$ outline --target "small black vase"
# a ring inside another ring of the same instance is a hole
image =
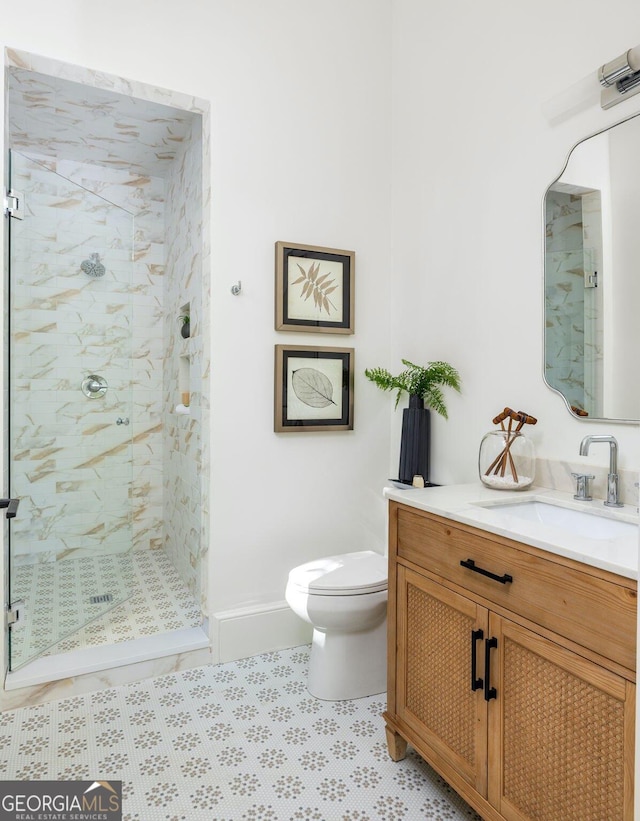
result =
[[[400,451],[399,478],[401,482],[411,484],[415,475],[421,475],[427,485],[429,481],[430,422],[430,411],[424,407],[424,400],[419,396],[410,394],[409,407],[403,410],[402,429]]]
[[[187,322],[182,325],[181,329],[181,333],[182,337],[186,339],[190,337],[190,323]]]

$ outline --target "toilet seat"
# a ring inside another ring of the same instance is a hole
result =
[[[360,551],[321,558],[296,567],[289,574],[289,584],[294,586],[299,592],[313,595],[340,596],[359,595],[386,591],[388,584],[387,558],[373,551]]]

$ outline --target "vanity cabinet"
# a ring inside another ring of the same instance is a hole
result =
[[[390,501],[389,584],[388,708],[385,714],[389,752],[394,761],[403,757],[409,743],[488,821],[632,821],[635,676],[636,582],[482,531]]]

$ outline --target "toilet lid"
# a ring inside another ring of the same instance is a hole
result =
[[[374,551],[361,551],[321,558],[296,567],[289,574],[289,583],[293,584],[302,591],[318,595],[352,595],[379,592],[387,590],[387,559]]]

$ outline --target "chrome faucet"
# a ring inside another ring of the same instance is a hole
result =
[[[580,455],[588,455],[590,444],[602,442],[610,445],[610,461],[607,485],[607,498],[603,505],[614,507],[622,507],[623,505],[619,500],[619,491],[617,467],[618,445],[617,441],[613,436],[605,435],[587,435],[581,442],[579,451]]]

